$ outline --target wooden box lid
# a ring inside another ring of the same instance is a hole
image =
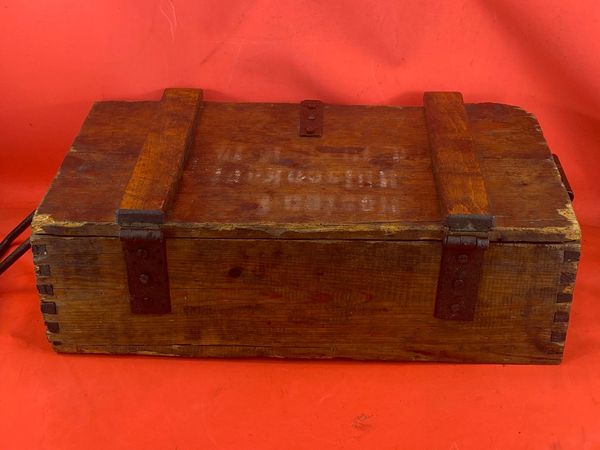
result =
[[[116,212],[126,203],[136,204],[138,192],[164,191],[164,232],[171,237],[220,238],[367,239],[413,240],[442,239],[450,213],[466,212],[495,218],[488,237],[493,241],[534,242],[565,242],[579,239],[579,228],[568,196],[536,118],[516,106],[488,103],[463,105],[460,93],[426,94],[424,107],[322,105],[322,129],[305,137],[299,129],[303,106],[296,104],[202,102],[198,90],[168,90],[161,101],[110,101],[95,103],[33,220],[34,233],[73,236],[119,236]],[[176,102],[192,96],[198,110],[191,115]],[[170,156],[171,146],[187,149],[176,157]]]

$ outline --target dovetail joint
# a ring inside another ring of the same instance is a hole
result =
[[[570,284],[574,283],[576,278],[576,273],[564,272],[560,274],[560,284],[564,285],[566,284]]]
[[[573,289],[576,278],[576,267],[580,257],[579,245],[566,245],[563,251],[563,266],[560,274],[559,287],[556,296],[556,304],[563,304],[560,309],[554,312],[553,321],[556,325],[554,331],[551,331],[550,338],[550,343],[561,344],[565,343],[568,323],[570,319],[570,304],[573,299]]]
[[[53,284],[40,284],[38,285],[37,286],[38,292],[43,295],[53,296],[54,294]]]
[[[34,244],[31,246],[32,252],[33,256],[43,256],[47,255],[47,246],[44,244]]]
[[[551,331],[550,341],[554,343],[563,343],[566,339],[566,332],[562,331],[553,331],[552,333]]]
[[[570,321],[569,320],[569,312],[565,311],[556,311],[554,317],[554,322],[562,322],[562,323]]]
[[[38,275],[41,276],[49,276],[51,275],[50,266],[46,264],[42,264],[44,265],[39,265],[36,270]]]
[[[571,303],[573,298],[573,297],[572,293],[558,293],[557,296],[556,302],[559,303]]]
[[[42,302],[41,305],[41,312],[45,314],[57,314],[57,310],[56,303],[54,302]]]
[[[45,322],[46,327],[48,331],[48,332],[55,333],[59,333],[60,329],[59,324],[58,322]]]
[[[580,260],[580,252],[578,251],[565,250],[563,256],[563,262],[576,262]]]

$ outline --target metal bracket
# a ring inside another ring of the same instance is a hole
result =
[[[202,91],[198,89],[166,89],[158,106],[157,116],[154,122],[149,124],[148,132],[116,212],[117,222],[120,226],[120,237],[127,273],[131,312],[138,314],[163,314],[171,312],[171,306],[165,238],[161,227],[177,192],[196,129],[199,111],[202,105]]]
[[[171,308],[165,239],[161,230],[155,230],[128,228],[121,228],[120,237],[125,260],[130,297],[131,312],[139,314],[163,314],[171,312]]]
[[[305,100],[300,103],[299,137],[321,137],[323,130],[323,102],[316,100]]]
[[[489,246],[489,239],[480,237],[463,235],[448,235],[444,238],[434,316],[441,319],[469,321],[473,320],[478,296],[479,285],[483,269],[484,252]]]

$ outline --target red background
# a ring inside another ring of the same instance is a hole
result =
[[[328,102],[378,104],[420,104],[423,90],[461,90],[467,102],[490,101],[517,104],[536,114],[553,151],[559,154],[576,192],[575,208],[583,228],[583,253],[564,362],[559,366],[523,366],[281,361],[273,360],[194,360],[140,357],[58,356],[46,342],[29,254],[0,278],[0,447],[4,449],[36,448],[254,448],[275,449],[288,448],[541,449],[600,449],[600,304],[598,300],[600,253],[599,161],[596,155],[600,136],[600,5],[596,0],[398,1],[140,1],[0,1],[0,233],[4,234],[38,204],[93,101],[104,99],[158,99],[164,86],[203,87],[208,100],[259,101],[294,101],[314,97]]]

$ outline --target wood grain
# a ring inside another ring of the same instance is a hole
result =
[[[190,144],[193,137],[202,98],[202,91],[195,89],[166,89],[160,103],[156,125],[147,135],[124,193],[117,214],[118,223],[145,222],[163,223],[165,214],[169,207],[175,194],[189,151]]]
[[[563,343],[551,342],[551,333],[567,324],[554,322],[557,292],[561,289],[558,273],[563,269],[564,244],[493,244],[486,254],[478,308],[473,322],[452,322],[433,318],[437,274],[441,247],[437,242],[399,242],[304,240],[172,239],[168,241],[169,274],[172,288],[172,315],[140,316],[130,314],[124,263],[118,238],[85,238],[38,236],[35,245],[46,245],[46,255],[36,256],[36,265],[49,265],[51,274],[37,279],[53,286],[53,296],[43,295],[43,300],[55,302],[57,314],[45,314],[45,320],[59,323],[59,333],[48,333],[57,351],[77,351],[229,356],[342,357],[364,359],[393,359],[477,362],[532,362],[555,363],[561,359]]]
[[[164,226],[167,236],[188,237],[292,238],[413,240],[418,239],[441,239],[443,223],[431,161],[424,108],[410,107],[324,105],[325,132],[318,140],[298,137],[298,104],[205,103],[179,189]],[[472,140],[485,181],[491,215],[496,216],[496,228],[490,236],[492,240],[558,242],[579,240],[579,230],[573,211],[536,120],[520,108],[497,104],[466,104]],[[34,219],[34,229],[41,233],[68,235],[96,235],[117,236],[119,232],[114,216],[138,155],[154,122],[159,102],[111,102],[96,104]],[[104,173],[110,173],[111,183],[97,183]]]
[[[491,216],[484,178],[472,140],[468,119],[461,94],[456,92],[427,92],[424,96],[424,107],[435,177],[444,224],[454,231],[488,231],[495,225],[495,219]]]

